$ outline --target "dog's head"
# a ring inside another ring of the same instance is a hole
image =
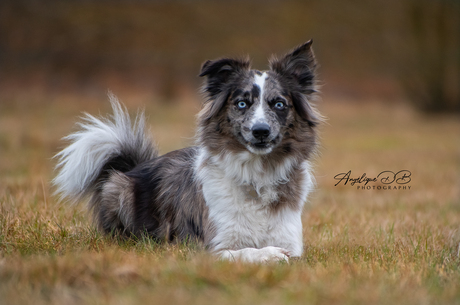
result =
[[[199,115],[200,142],[216,153],[226,150],[239,151],[246,149],[255,154],[262,155],[269,154],[276,151],[288,153],[295,147],[302,150],[308,145],[313,150],[315,136],[313,130],[319,120],[318,116],[308,102],[316,92],[316,79],[315,75],[316,61],[311,46],[311,40],[281,58],[273,57],[270,61],[270,70],[261,72],[256,70],[251,70],[249,59],[241,60],[225,58],[212,61],[208,61],[203,64],[200,76],[207,76],[204,87],[204,91],[208,99]]]

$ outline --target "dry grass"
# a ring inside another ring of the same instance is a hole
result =
[[[459,161],[459,120],[453,117],[423,117],[402,106],[375,103],[355,104],[342,100],[324,99],[320,109],[329,119],[322,132],[323,146],[316,168],[318,186],[304,215],[305,252],[302,258],[287,264],[252,266],[216,261],[195,245],[156,244],[149,239],[124,241],[106,238],[94,230],[82,206],[73,207],[58,203],[51,193],[49,182],[53,174],[51,157],[62,143],[58,140],[70,131],[80,112],[105,113],[110,109],[103,96],[32,95],[1,96],[0,118],[0,304],[13,304],[254,304],[460,304],[460,270],[458,248],[460,240]],[[171,105],[152,103],[152,96],[121,96],[131,109],[145,105],[155,135],[163,152],[191,144],[198,103],[190,102]],[[384,170],[409,169],[412,173],[411,190],[362,191],[350,186],[334,186],[336,174],[351,170],[353,174],[373,176]]]

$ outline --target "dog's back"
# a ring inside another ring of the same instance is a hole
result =
[[[67,137],[72,143],[58,154],[60,171],[54,180],[58,192],[64,197],[77,201],[89,196],[89,206],[93,213],[98,227],[104,232],[138,236],[144,233],[161,240],[167,240],[192,238],[203,239],[203,220],[206,216],[203,197],[194,178],[194,160],[197,153],[197,147],[191,147],[171,152],[159,157],[156,149],[144,129],[144,115],[139,113],[133,125],[128,114],[112,94],[110,98],[114,114],[111,118],[97,118],[87,115],[84,122],[79,124],[82,130]]]

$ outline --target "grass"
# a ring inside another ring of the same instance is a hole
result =
[[[49,183],[54,162],[51,158],[63,144],[59,139],[70,132],[82,110],[94,114],[110,111],[105,97],[73,94],[18,94],[0,97],[0,304],[263,304],[460,304],[460,272],[459,245],[460,241],[459,160],[459,118],[445,116],[423,117],[400,105],[366,101],[361,104],[325,97],[319,108],[330,119],[322,128],[322,149],[316,165],[317,188],[303,216],[305,251],[303,256],[287,264],[249,265],[217,261],[195,244],[158,244],[147,238],[139,240],[119,240],[105,237],[94,229],[83,205],[71,206],[58,202],[52,194]],[[198,102],[154,103],[151,96],[120,94],[132,111],[144,105],[155,136],[163,152],[191,144],[194,131],[194,115],[199,107]],[[382,171],[407,169],[412,172],[411,190],[359,190],[348,185],[335,187],[334,175],[351,170],[354,176],[364,173],[371,177]]]

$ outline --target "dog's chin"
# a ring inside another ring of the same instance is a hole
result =
[[[268,141],[253,141],[256,139],[247,139],[241,134],[240,133],[238,139],[241,144],[243,144],[246,149],[253,154],[258,155],[266,155],[272,152],[278,145],[281,141],[281,137],[279,135],[272,139]]]
[[[246,146],[249,151],[254,154],[261,155],[269,154],[273,150],[274,146],[274,144],[270,142],[266,142],[252,143],[251,142],[246,145]]]

